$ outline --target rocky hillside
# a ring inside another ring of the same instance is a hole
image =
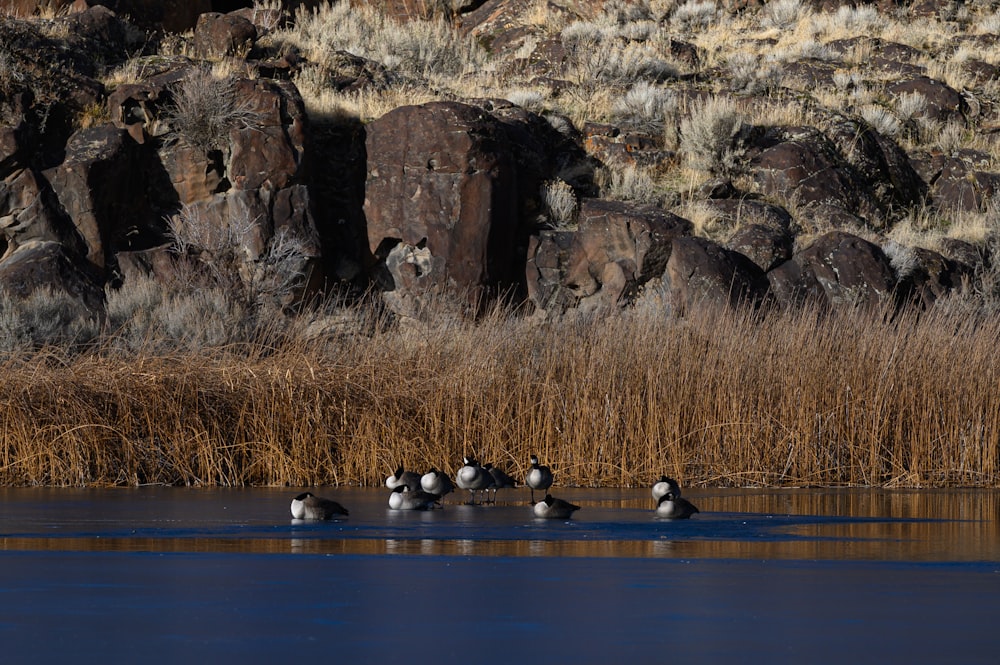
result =
[[[284,311],[307,293],[355,293],[375,286],[398,314],[417,314],[430,294],[457,293],[473,308],[500,296],[526,303],[538,315],[641,304],[679,313],[705,300],[778,306],[956,302],[992,308],[1000,290],[990,252],[998,236],[1000,56],[1000,16],[989,3],[916,2],[863,4],[796,0],[699,2],[542,0],[318,2],[43,2],[0,0],[0,284],[13,300],[56,293],[84,316],[105,317],[108,298],[150,281],[167,290],[222,288],[258,317]]]

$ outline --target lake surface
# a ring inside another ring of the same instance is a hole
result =
[[[934,662],[996,663],[1000,652],[1000,492],[984,490],[692,490],[684,492],[703,512],[686,521],[657,520],[648,490],[560,489],[556,494],[583,506],[570,521],[535,520],[525,490],[510,490],[493,506],[464,506],[451,494],[443,509],[426,512],[389,511],[386,489],[317,489],[351,509],[349,519],[316,523],[291,521],[288,502],[300,490],[143,488],[110,490],[0,489],[0,637],[5,661],[274,662],[313,657],[336,662],[493,663],[586,663],[654,661],[832,663]]]

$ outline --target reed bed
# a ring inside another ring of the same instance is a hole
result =
[[[669,473],[691,486],[997,486],[1000,397],[998,387],[1000,320],[941,308],[923,314],[773,312],[765,316],[706,308],[681,319],[636,310],[600,318],[541,323],[500,312],[477,322],[450,319],[410,326],[375,326],[365,334],[309,340],[295,335],[279,345],[171,353],[121,353],[108,346],[76,354],[45,350],[5,360],[0,367],[0,483],[10,485],[248,485],[381,484],[399,463],[422,472],[433,465],[453,473],[464,454],[490,461],[522,478],[532,452],[555,470],[557,485],[634,486]]]

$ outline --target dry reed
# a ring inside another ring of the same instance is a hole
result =
[[[138,484],[249,485],[378,484],[400,463],[420,471],[434,465],[452,472],[465,453],[496,463],[521,478],[533,451],[554,468],[558,484],[636,486],[668,472],[687,484],[722,486],[997,486],[1000,397],[998,390],[1000,320],[938,310],[918,315],[771,313],[766,318],[709,309],[680,320],[636,311],[599,319],[540,324],[501,313],[477,323],[448,321],[416,327],[376,327],[365,336],[287,342],[279,348],[237,349],[123,357],[108,349],[72,356],[48,351],[5,361],[0,392],[0,483],[11,485],[134,485]]]

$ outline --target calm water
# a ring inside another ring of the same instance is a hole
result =
[[[689,522],[656,520],[648,490],[561,489],[557,494],[584,506],[571,521],[540,521],[531,517],[527,491],[512,490],[494,506],[448,505],[425,514],[389,511],[386,490],[341,489],[316,492],[342,502],[352,513],[343,522],[293,523],[287,506],[297,490],[219,490],[150,488],[131,490],[0,489],[0,637],[5,661],[183,661],[275,662],[293,657],[352,662],[651,662],[655,661],[833,663],[935,662],[996,663],[1000,649],[1000,491],[816,491],[693,490],[684,493],[704,511]]]

